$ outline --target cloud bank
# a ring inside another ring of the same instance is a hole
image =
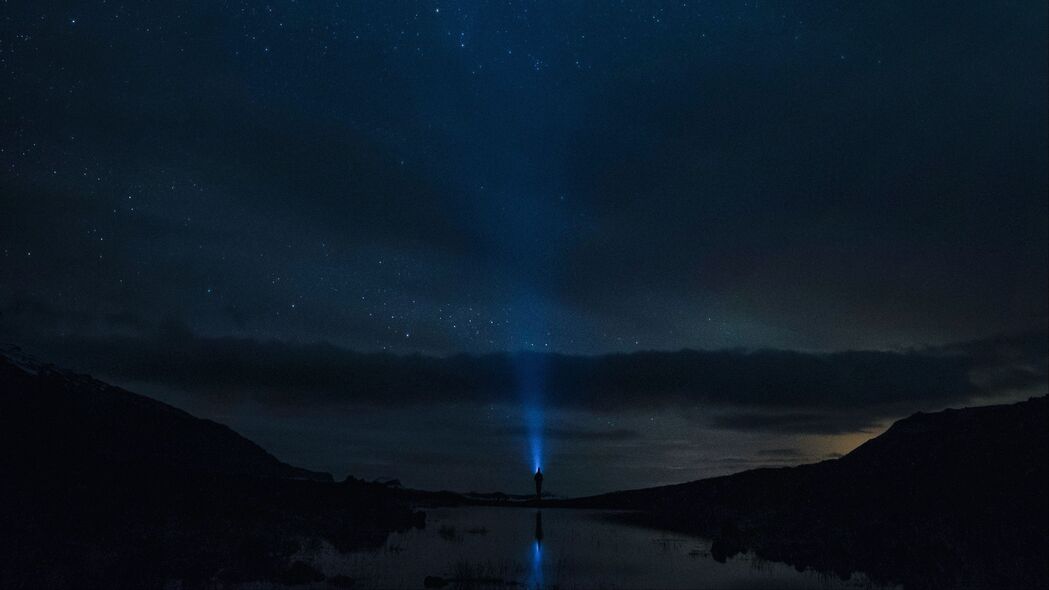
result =
[[[594,356],[518,353],[440,357],[357,352],[324,343],[302,344],[227,337],[203,337],[173,323],[148,336],[64,340],[47,348],[58,351],[51,357],[118,382],[146,383],[176,389],[215,403],[249,401],[275,407],[314,407],[330,405],[393,407],[436,403],[513,404],[519,402],[518,375],[521,366],[544,367],[545,399],[552,408],[596,412],[670,408],[702,412],[715,427],[731,430],[831,434],[864,430],[884,416],[1046,387],[1049,347],[1046,329],[941,347],[901,351],[852,351],[821,353],[767,349],[745,350],[646,352]]]

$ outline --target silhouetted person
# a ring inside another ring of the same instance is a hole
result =
[[[536,489],[536,500],[539,501],[541,500],[541,492],[543,479],[543,475],[540,468],[538,467],[534,477]]]
[[[537,510],[535,518],[535,539],[537,543],[541,544],[543,540],[542,517],[541,511]]]

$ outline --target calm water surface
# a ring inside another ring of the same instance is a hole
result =
[[[505,588],[550,589],[725,588],[771,589],[834,588],[876,588],[859,574],[846,581],[812,572],[800,572],[784,564],[766,562],[744,554],[721,564],[710,558],[710,542],[701,538],[626,525],[610,519],[610,513],[601,511],[483,507],[428,509],[427,528],[392,534],[382,549],[342,554],[325,544],[312,546],[299,557],[312,563],[330,577],[341,574],[354,578],[353,588],[422,588],[426,576],[438,576],[449,580],[448,588]]]

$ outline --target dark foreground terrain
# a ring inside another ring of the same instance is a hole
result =
[[[421,492],[351,479],[336,484],[329,475],[288,466],[229,428],[96,380],[0,354],[0,588],[151,588],[176,580],[183,588],[255,581],[295,584],[322,581],[325,575],[295,557],[321,539],[342,550],[381,547],[390,532],[424,524],[425,516],[409,506],[486,505],[535,507],[537,503],[501,495],[463,495],[450,492]],[[629,510],[622,518],[641,524],[692,533],[715,539],[711,552],[719,561],[748,550],[765,559],[841,574],[861,571],[877,582],[903,583],[907,588],[1046,588],[1049,582],[1049,404],[1045,396],[1016,404],[912,415],[840,459],[789,468],[761,469],[673,486],[620,492],[573,500],[544,500],[542,506]],[[352,587],[352,578],[328,578],[328,585]]]
[[[721,560],[743,551],[753,551],[763,558],[845,575],[861,570],[877,581],[902,583],[908,588],[1049,588],[1049,414],[1046,396],[1015,404],[916,414],[894,424],[889,430],[839,459],[795,467],[758,470],[671,486],[614,493],[557,503],[564,506],[638,510],[628,517],[641,523],[695,533],[715,539],[712,553]]]
[[[0,577],[1,588],[151,588],[179,579],[186,586],[259,580],[293,583],[323,579],[321,573],[293,559],[301,544],[322,538],[343,550],[381,545],[390,531],[420,525],[423,514],[414,513],[385,486],[357,481],[333,482],[330,475],[290,467],[223,425],[197,418],[162,403],[85,377],[44,367],[27,365],[0,355]]]

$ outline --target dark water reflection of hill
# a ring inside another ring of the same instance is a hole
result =
[[[492,507],[462,507],[429,510],[426,529],[392,533],[382,549],[341,553],[321,542],[305,549],[299,558],[331,576],[344,575],[353,578],[353,588],[422,588],[428,576],[433,586],[447,581],[447,588],[683,588],[822,589],[875,587],[860,573],[845,581],[813,572],[800,572],[787,565],[762,561],[749,555],[741,555],[720,564],[711,557],[709,541],[697,537],[629,525],[617,521],[604,511],[557,509],[544,509],[539,518],[536,510]]]

